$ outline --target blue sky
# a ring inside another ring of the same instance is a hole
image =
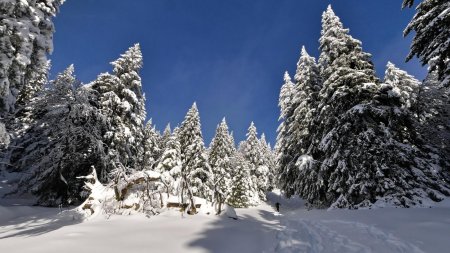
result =
[[[404,60],[412,37],[402,38],[402,32],[414,13],[413,9],[401,10],[401,0],[379,0],[375,1],[343,0],[328,1],[324,0],[260,0],[256,1],[228,0],[136,0],[129,1],[109,0],[67,0],[55,20],[54,51],[52,55],[52,75],[62,70],[71,63],[75,64],[76,75],[82,82],[90,82],[100,73],[112,70],[109,64],[134,43],[140,42],[144,58],[144,67],[141,74],[147,99],[147,114],[161,131],[169,121],[173,127],[180,124],[192,103],[196,101],[199,108],[205,142],[208,146],[217,125],[224,116],[237,141],[243,140],[250,122],[254,121],[260,133],[264,132],[271,143],[275,142],[278,114],[278,97],[285,69],[294,74],[301,46],[305,45],[310,54],[319,57],[318,44],[321,16],[327,5],[332,4],[333,8],[353,36],[363,42],[363,49],[372,54],[378,76],[382,77],[388,60],[420,79],[424,78],[426,71],[415,59],[407,64]]]

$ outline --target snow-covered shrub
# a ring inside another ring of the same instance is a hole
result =
[[[115,183],[104,185],[99,182],[95,168],[92,168],[92,172],[87,176],[77,177],[85,180],[85,186],[90,192],[87,200],[78,208],[89,216],[103,214],[108,216],[113,214],[124,215],[139,212],[149,215],[155,215],[160,213],[165,204],[163,194],[159,189],[161,175],[153,171],[139,171],[129,175],[124,175]]]

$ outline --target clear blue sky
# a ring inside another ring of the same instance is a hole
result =
[[[74,62],[77,78],[86,83],[96,78],[99,73],[111,71],[110,63],[137,41],[141,44],[144,57],[144,67],[141,74],[147,99],[147,114],[161,131],[169,121],[174,126],[181,122],[192,103],[196,100],[200,113],[205,142],[208,146],[217,125],[225,115],[237,142],[243,139],[250,122],[254,121],[260,133],[265,132],[272,145],[275,140],[279,114],[278,97],[284,71],[294,74],[301,46],[305,45],[310,54],[318,56],[318,44],[321,16],[327,5],[331,3],[336,13],[350,30],[351,35],[362,41],[364,50],[372,54],[377,73],[381,78],[384,74],[384,68],[388,60],[423,80],[426,70],[415,61],[404,63],[411,39],[402,37],[402,31],[413,15],[413,10],[401,10],[401,0],[382,0],[372,1],[350,0],[260,0],[256,1],[226,0],[67,0],[55,21],[54,51],[52,57],[52,76]]]

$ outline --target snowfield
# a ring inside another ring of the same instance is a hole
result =
[[[16,200],[2,199],[0,203],[0,252],[62,252],[67,253],[78,252],[315,252],[411,252],[447,252],[450,247],[450,201],[448,200],[432,208],[417,208],[413,209],[387,208],[368,210],[306,210],[302,200],[297,198],[287,200],[276,192],[268,193],[268,202],[257,207],[245,209],[236,209],[238,220],[222,216],[199,214],[194,216],[182,215],[179,211],[172,209],[159,215],[148,218],[140,214],[125,216],[112,216],[108,219],[102,215],[86,219],[74,209],[63,209],[26,206]],[[281,203],[281,214],[276,213],[272,207],[275,202]],[[4,190],[8,187],[3,183],[0,190]]]
[[[303,207],[300,199],[286,200],[272,193],[268,195],[271,201],[277,201],[281,203],[281,210],[285,209],[283,215],[280,219],[281,231],[277,233],[277,240],[275,252],[408,252],[412,253],[419,252],[447,252],[450,247],[449,237],[450,233],[450,202],[449,198],[432,208],[383,208],[368,210],[313,210],[309,211]]]
[[[108,219],[102,216],[83,222],[73,218],[74,212],[66,211],[59,213],[55,209],[31,207],[1,207],[0,213],[6,213],[8,218],[1,217],[0,228],[0,252],[64,252],[68,253],[91,252],[272,252],[275,237],[280,228],[278,220],[273,217],[263,217],[270,212],[270,206],[264,205],[257,208],[239,210],[239,221],[227,217],[201,214],[193,216],[181,216],[179,212],[172,210],[161,215],[148,218],[143,215],[119,216],[113,216]]]

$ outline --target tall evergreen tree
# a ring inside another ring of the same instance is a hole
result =
[[[349,29],[344,28],[343,25],[330,6],[327,9],[322,16],[322,28],[320,40],[320,51],[319,63],[321,70],[321,74],[324,81],[322,90],[319,95],[321,102],[319,105],[320,113],[326,113],[329,108],[334,108],[333,102],[340,103],[339,111],[343,111],[347,110],[356,102],[366,97],[364,95],[367,87],[363,84],[368,83],[379,82],[375,75],[373,65],[370,54],[362,51],[362,42],[349,35]],[[334,117],[329,117],[333,120]],[[369,93],[369,99],[371,94]]]
[[[320,40],[319,39],[321,52],[319,62],[321,69],[321,74],[324,79],[323,86],[319,94],[318,100],[316,122],[316,129],[312,141],[316,144],[320,143],[321,141],[338,122],[341,115],[352,107],[357,104],[371,99],[375,89],[373,83],[378,81],[375,74],[369,54],[362,51],[361,42],[353,38],[348,34],[350,29],[345,29],[339,19],[329,5],[327,9],[322,16],[322,28]],[[313,150],[313,152],[318,152],[318,150]]]
[[[142,88],[139,72],[142,66],[142,56],[139,44],[136,44],[130,48],[118,59],[110,64],[114,66],[113,74],[106,73],[100,75],[90,86],[99,93],[100,106],[103,113],[111,121],[111,127],[105,136],[105,143],[108,143],[108,153],[115,165],[100,174],[100,178],[104,181],[112,178],[121,173],[125,173],[124,168],[141,169],[140,162],[144,152],[143,142],[144,136],[144,122],[146,114],[145,105],[145,99]],[[107,175],[113,172],[113,174]]]
[[[244,157],[251,165],[250,175],[252,176],[253,182],[256,186],[258,190],[258,195],[260,199],[264,201],[266,198],[266,193],[268,186],[267,179],[268,173],[267,169],[264,165],[264,160],[261,148],[260,142],[257,136],[257,129],[252,121],[250,126],[249,126],[247,134],[246,133],[247,138],[240,146],[240,151]]]
[[[52,19],[59,10],[59,8],[64,1],[60,0],[37,1],[33,0],[27,0],[25,1],[1,1],[0,4],[0,37],[0,66],[0,119],[5,117],[9,114],[14,114],[15,110],[15,104],[18,97],[22,97],[24,99],[29,97],[29,92],[34,91],[36,87],[32,87],[35,83],[29,81],[36,78],[36,73],[45,71],[47,64],[47,54],[52,52],[53,48],[53,40],[54,27]]]
[[[322,86],[322,80],[320,74],[319,67],[316,62],[315,58],[310,56],[304,47],[302,47],[300,59],[297,64],[297,69],[295,77],[296,83],[295,88],[296,90],[293,99],[293,110],[288,131],[294,140],[287,146],[291,146],[297,154],[293,161],[298,157],[298,153],[306,153],[311,143],[309,137],[311,134],[310,127],[318,101],[318,94]]]
[[[159,141],[159,145],[162,152],[164,151],[165,147],[166,146],[169,139],[172,134],[172,130],[171,129],[170,124],[169,122],[163,132]]]
[[[143,169],[149,170],[153,169],[159,159],[161,154],[160,141],[160,137],[156,129],[153,125],[151,118],[146,124],[145,128],[144,129],[143,142],[144,140],[143,147],[144,150],[142,162]]]
[[[267,142],[266,138],[264,133],[262,133],[259,141],[260,141],[262,153],[263,154],[264,164],[268,166],[270,168],[274,167],[275,160],[274,159],[274,154],[271,147],[270,143]]]
[[[251,122],[246,135],[247,136],[246,140],[242,143],[241,151],[244,156],[249,162],[255,166],[255,168],[261,165],[263,165],[263,158],[261,150],[261,146],[259,140],[257,136],[257,131],[256,127],[253,122]],[[257,172],[253,171],[252,173],[253,175]]]
[[[142,146],[144,121],[146,116],[145,103],[145,95],[143,94],[141,80],[139,73],[143,64],[143,59],[139,44],[136,44],[131,47],[117,60],[112,62],[114,75],[120,80],[118,97],[121,99],[122,119],[124,125],[122,131],[125,132],[125,137],[130,144],[126,153],[127,160],[124,164],[131,167],[136,166],[136,161],[143,151]]]
[[[415,32],[407,60],[411,59],[415,56],[419,58],[423,65],[429,64],[428,72],[428,76],[420,90],[418,111],[420,120],[419,131],[434,149],[433,153],[440,153],[440,165],[444,168],[450,168],[449,151],[448,143],[450,139],[448,135],[449,129],[449,119],[448,106],[450,103],[450,11],[450,2],[443,0],[423,0],[416,8],[416,13],[404,31],[404,36],[408,36],[411,32]],[[415,0],[403,0],[403,8],[413,6]]]
[[[36,71],[30,73],[28,80],[22,91],[17,99],[16,111],[19,111],[25,107],[28,102],[39,92],[41,91],[48,82],[48,74],[50,67],[50,61],[46,61],[48,62],[43,63],[41,67],[36,69]],[[15,113],[17,114],[21,112],[17,112]]]
[[[443,198],[441,193],[448,194],[448,186],[443,182],[441,173],[433,172],[432,167],[421,149],[421,143],[415,134],[414,120],[409,109],[399,107],[401,98],[389,95],[394,88],[391,84],[377,84],[369,55],[362,52],[359,41],[352,39],[329,6],[323,17],[323,28],[321,41],[321,70],[325,80],[319,95],[318,109],[313,124],[317,125],[313,136],[311,152],[300,157],[296,162],[296,167],[302,174],[302,181],[296,181],[294,186],[295,192],[316,206],[355,208],[383,202],[400,206],[420,205],[423,197],[438,201]]]
[[[438,79],[442,84],[444,86],[449,87],[450,83],[450,2],[445,0],[424,0],[417,6],[415,15],[404,31],[404,37],[413,32],[415,33],[407,60],[412,59],[415,55],[419,58],[422,64],[430,66],[429,71],[432,72],[436,70],[438,75]],[[412,0],[404,0],[403,7],[411,7],[415,1]]]
[[[267,169],[267,172],[265,172],[267,180],[267,190],[271,190],[275,187],[276,183],[275,178],[276,170],[275,172],[276,166],[276,156],[269,143],[267,143],[264,132],[263,134],[262,132],[260,140],[261,148],[263,156],[264,164]]]
[[[292,161],[292,157],[288,145],[291,139],[291,137],[288,132],[289,126],[289,120],[292,120],[292,107],[293,99],[295,95],[295,89],[287,70],[284,75],[284,83],[281,88],[280,93],[279,100],[280,114],[279,121],[281,121],[277,131],[278,132],[275,149],[276,154],[277,168],[277,178],[278,184],[283,184],[287,181],[282,178],[283,171],[287,168]],[[283,188],[287,188],[282,186],[281,186]]]
[[[171,134],[168,138],[165,148],[156,168],[157,172],[161,173],[163,182],[165,186],[167,193],[174,195],[180,195],[180,186],[182,165],[182,161],[180,144],[176,135],[177,134]]]
[[[210,145],[209,160],[214,177],[214,183],[215,201],[224,203],[227,198],[228,198],[230,191],[232,175],[231,158],[236,151],[234,145],[232,142],[232,138],[228,130],[228,127],[224,117],[222,121],[217,127],[216,132],[214,137]]]
[[[73,88],[77,81],[73,75],[74,68],[70,66],[53,81],[50,88],[44,91],[31,101],[29,105],[32,117],[27,119],[26,115],[18,120],[27,122],[27,127],[18,131],[19,135],[15,137],[11,152],[11,169],[25,173],[18,185],[17,193],[31,193],[37,196],[38,204],[51,206],[62,204],[78,203],[84,199],[82,188],[84,184],[75,178],[88,174],[92,165],[102,169],[109,163],[105,158],[102,137],[108,127],[106,118],[102,115],[99,109],[92,105],[91,92],[87,87]]]
[[[296,168],[297,159],[307,153],[311,145],[311,139],[314,126],[311,126],[317,103],[317,97],[321,87],[321,79],[318,67],[314,58],[309,55],[303,46],[300,58],[297,64],[295,91],[292,100],[291,111],[286,119],[285,134],[287,136],[282,144],[284,155],[284,159],[279,161],[279,175],[280,185],[288,196],[295,194],[297,189],[294,185],[298,185],[298,181],[302,180],[302,172]]]
[[[429,73],[420,88],[417,110],[419,123],[418,126],[418,131],[426,142],[429,153],[437,154],[435,164],[447,171],[447,181],[450,181],[450,90],[444,87],[439,80],[438,75],[435,71]]]
[[[201,129],[200,118],[196,103],[194,103],[188,112],[180,127],[176,132],[179,140],[182,159],[182,176],[185,184],[182,186],[191,199],[194,195],[196,196],[205,198],[210,200],[212,196],[211,187],[213,176],[210,165],[209,165],[205,149]]]
[[[253,183],[250,174],[251,164],[238,152],[230,159],[233,170],[233,175],[231,179],[231,184],[230,195],[227,201],[228,204],[236,208],[245,208],[254,205],[259,204],[254,200],[254,196],[257,196],[256,189],[252,189]]]

